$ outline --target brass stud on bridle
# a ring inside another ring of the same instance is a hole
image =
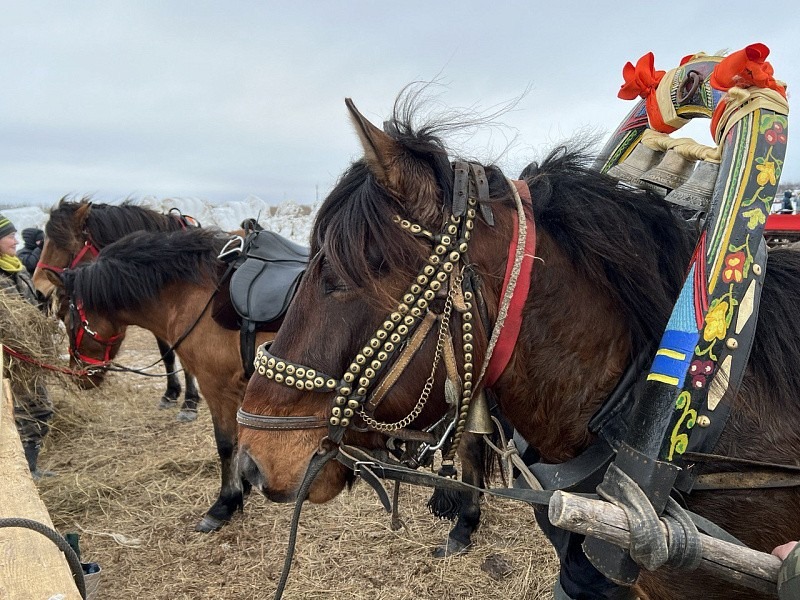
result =
[[[450,317],[455,305],[460,316],[463,368],[460,405],[450,450],[446,459],[451,460],[464,429],[464,421],[468,413],[474,385],[472,306],[473,293],[462,287],[463,272],[459,267],[467,250],[476,214],[477,198],[471,193],[467,199],[468,207],[463,217],[451,215],[440,234],[434,235],[418,224],[396,215],[391,220],[414,235],[424,236],[433,242],[433,249],[421,271],[403,295],[395,310],[389,314],[363,348],[354,358],[338,381],[309,367],[274,357],[262,345],[256,357],[258,373],[278,383],[304,390],[325,392],[336,391],[328,422],[331,427],[348,427],[356,412],[370,428],[389,433],[407,426],[421,414],[433,385],[439,362],[444,353],[445,340],[450,338]],[[444,297],[444,310],[439,315],[439,330],[431,373],[415,406],[406,417],[395,423],[380,423],[364,412],[364,403],[371,388],[379,379],[383,370],[389,367],[393,355],[414,332],[428,312],[430,304],[449,280],[450,284]]]

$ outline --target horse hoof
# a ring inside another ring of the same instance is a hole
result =
[[[197,411],[189,409],[183,409],[177,414],[176,419],[177,421],[186,423],[194,421],[197,419]]]
[[[197,525],[195,528],[195,531],[206,533],[210,533],[218,530],[222,528],[225,524],[225,522],[221,520],[207,514]]]
[[[165,409],[169,409],[173,408],[177,406],[177,399],[172,399],[165,396],[161,398],[158,408],[163,410]]]
[[[471,544],[464,544],[449,537],[445,545],[438,547],[433,551],[433,556],[436,558],[444,558],[450,556],[454,556],[465,553],[467,552]]]

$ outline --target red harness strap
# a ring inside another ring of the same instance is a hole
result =
[[[532,217],[532,201],[528,185],[524,181],[514,180],[515,185],[524,205],[527,225],[527,234],[525,242],[524,254],[514,293],[510,303],[505,321],[492,355],[484,379],[485,387],[489,388],[493,386],[506,368],[510,360],[520,332],[524,306],[527,299],[531,280],[536,244],[535,222]],[[519,233],[517,212],[514,212],[513,231],[509,251],[503,289],[500,298],[504,297],[505,291],[508,287],[512,273]]]
[[[67,268],[72,269],[76,266],[81,263],[87,253],[91,254],[91,258],[94,259],[99,255],[99,251],[91,241],[87,239],[81,249],[71,261],[68,267],[61,267],[49,265],[40,261],[37,263],[36,267],[44,270],[48,270],[59,274],[65,271]]]

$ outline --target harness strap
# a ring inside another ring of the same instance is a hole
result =
[[[237,412],[236,419],[239,424],[253,429],[262,430],[284,430],[307,429],[327,427],[328,423],[328,417],[305,416],[289,417],[272,417],[261,415],[256,415],[245,411],[240,407]]]
[[[377,408],[385,395],[397,381],[423,343],[426,338],[428,333],[437,319],[437,315],[432,312],[428,312],[408,342],[406,346],[398,358],[394,363],[391,369],[381,381],[369,399],[366,404],[371,413]]]
[[[532,199],[526,182],[515,180],[512,187],[512,192],[524,201],[529,210],[524,210],[525,219],[524,238],[524,249],[521,262],[517,260],[518,244],[520,236],[520,222],[518,213],[514,212],[514,222],[503,288],[503,297],[512,285],[513,292],[502,328],[497,339],[485,376],[485,387],[489,388],[494,385],[508,365],[518,338],[522,323],[522,315],[530,287],[536,242],[535,223],[531,217],[530,210]]]

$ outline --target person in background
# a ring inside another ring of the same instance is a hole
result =
[[[37,470],[37,463],[43,440],[49,430],[49,421],[53,413],[53,406],[46,389],[42,383],[36,382],[31,390],[20,384],[12,384],[12,393],[14,400],[14,416],[30,471],[35,480],[50,473]],[[0,214],[0,293],[17,295],[35,306],[39,306],[37,294],[27,270],[16,254],[16,228],[8,218]]]
[[[784,192],[782,207],[780,211],[781,214],[791,214],[794,212],[792,204],[792,193],[789,189]]]
[[[23,248],[18,251],[17,255],[25,267],[28,273],[32,275],[40,258],[44,241],[44,233],[41,229],[35,228],[26,228],[22,230]]]

